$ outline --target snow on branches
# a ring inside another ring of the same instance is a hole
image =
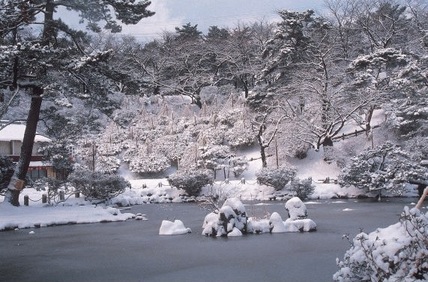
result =
[[[345,254],[343,260],[336,259],[339,269],[333,276],[334,281],[427,281],[428,277],[428,221],[427,214],[423,214],[418,210],[405,207],[400,217],[400,222],[385,228],[380,228],[375,231],[368,234],[363,232],[357,235],[351,242],[351,247]]]
[[[344,186],[353,185],[368,192],[376,192],[380,193],[380,190],[386,190],[398,195],[405,191],[404,184],[412,179],[423,179],[427,177],[427,169],[421,166],[410,158],[410,154],[392,143],[388,142],[371,150],[365,150],[357,156],[351,159],[351,162],[342,171],[339,177],[339,182]]]

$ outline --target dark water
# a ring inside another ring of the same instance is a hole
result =
[[[404,206],[409,205],[417,199],[390,199],[383,202],[347,200],[332,200],[306,203],[309,217],[317,223],[318,231],[310,233],[293,233],[250,235],[230,238],[208,238],[201,235],[203,219],[209,211],[195,204],[165,204],[134,206],[127,212],[146,214],[148,221],[140,221],[132,220],[120,223],[73,225],[34,229],[35,234],[29,235],[30,229],[4,232],[0,232],[0,281],[7,281],[260,281],[332,281],[332,275],[337,271],[336,258],[342,258],[345,252],[350,246],[347,240],[342,239],[342,235],[349,233],[352,239],[361,229],[369,233],[379,227],[386,227],[397,222]],[[180,219],[193,230],[192,234],[171,236],[159,236],[158,232],[162,219]],[[263,217],[276,211],[286,220],[284,202],[270,202],[265,205],[247,205],[246,209],[249,216]]]

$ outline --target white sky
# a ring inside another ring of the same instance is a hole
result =
[[[138,25],[132,26],[126,26],[122,29],[124,34],[131,34],[139,39],[152,40],[159,36],[165,31],[175,31],[175,27],[180,27],[189,22],[193,25],[197,24],[199,30],[205,34],[210,26],[227,27],[233,27],[240,23],[248,23],[260,21],[272,21],[279,18],[276,11],[285,9],[295,11],[304,11],[310,9],[317,11],[321,10],[323,6],[323,0],[214,0],[153,0],[148,9],[157,13],[152,17],[143,19]]]

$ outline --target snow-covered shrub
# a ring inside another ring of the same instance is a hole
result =
[[[120,176],[112,174],[106,174],[98,171],[92,172],[94,171],[82,170],[78,169],[71,174],[68,179],[78,192],[82,193],[87,199],[92,200],[96,199],[101,200],[108,200],[124,192],[127,187],[130,187],[130,183]]]
[[[201,152],[200,156],[201,158],[200,162],[197,164],[201,167],[214,170],[218,170],[218,169],[222,168],[222,166],[226,165],[225,160],[229,159],[233,154],[228,146],[220,145],[215,145],[211,146],[207,146],[199,148]]]
[[[417,209],[410,209],[406,206],[400,217],[400,222],[385,228],[381,228],[371,233],[367,234],[363,232],[359,234],[352,240],[350,249],[346,251],[343,260],[336,259],[339,269],[333,276],[334,281],[428,281],[428,221],[427,214],[423,214]]]
[[[424,136],[416,136],[416,137],[406,141],[405,144],[405,148],[407,152],[411,153],[411,156],[413,160],[419,161],[428,159],[428,137]]]
[[[408,97],[401,99],[397,99],[391,100],[389,104],[386,107],[388,118],[388,125],[394,129],[395,129],[397,135],[407,138],[409,138],[417,136],[426,135],[427,130],[428,126],[428,100],[425,93],[423,95],[409,99]]]
[[[7,188],[7,186],[9,183],[14,172],[15,166],[15,164],[8,157],[4,157],[0,156],[0,191]]]
[[[65,177],[71,172],[74,164],[73,158],[72,160],[71,155],[71,149],[73,147],[69,144],[69,141],[63,140],[56,140],[56,142],[46,143],[39,149],[39,153],[44,155],[45,160],[49,160],[56,171],[62,171]]]
[[[312,183],[312,178],[310,177],[306,179],[302,179],[296,178],[291,180],[288,190],[289,188],[293,194],[301,199],[307,199],[314,191],[315,187]]]
[[[116,173],[119,169],[121,164],[120,159],[119,159],[115,156],[107,156],[99,155],[98,157],[97,155],[96,170],[97,170],[103,173]]]
[[[303,159],[307,157],[307,154],[310,148],[311,148],[308,144],[304,143],[298,143],[292,148],[293,150],[293,155],[294,157],[299,159]]]
[[[212,171],[204,169],[197,170],[179,170],[173,174],[168,177],[168,181],[170,185],[177,188],[182,189],[187,192],[188,196],[198,196],[203,186],[210,184],[212,184],[214,180],[213,176]]]
[[[235,177],[236,177],[243,173],[247,169],[248,163],[247,159],[245,157],[237,156],[231,150],[229,146],[221,145],[213,145],[200,148],[201,153],[200,157],[202,158],[198,162],[198,167],[205,168],[213,170],[214,174],[214,178],[216,178],[216,170],[224,170],[225,178],[229,178],[229,173],[232,172]]]
[[[427,170],[409,157],[410,153],[402,150],[397,146],[390,143],[386,143],[373,149],[364,151],[357,156],[351,159],[351,161],[341,172],[339,176],[339,183],[343,186],[353,185],[368,192],[379,191],[382,189],[388,190],[395,194],[399,195],[405,190],[402,184],[407,182],[411,179],[424,179],[427,174]]]
[[[236,157],[231,158],[229,162],[230,166],[230,168],[232,171],[235,177],[237,177],[241,175],[248,167],[248,161],[245,156],[241,157],[240,156],[236,156]]]
[[[293,180],[296,175],[296,169],[289,167],[283,166],[278,168],[263,168],[256,174],[257,180],[260,184],[266,185],[272,187],[276,190],[280,190],[284,188],[291,180]]]
[[[143,149],[134,147],[136,148],[131,148],[126,151],[123,155],[123,160],[129,164],[129,168],[131,172],[136,173],[157,173],[162,172],[166,170],[171,166],[171,162],[168,158],[163,155],[154,153],[147,149],[147,147]]]

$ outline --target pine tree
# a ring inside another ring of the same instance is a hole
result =
[[[2,67],[0,79],[5,96],[11,97],[10,91],[24,91],[31,96],[31,104],[27,119],[27,125],[21,151],[20,159],[11,182],[8,187],[5,200],[15,206],[19,206],[19,195],[24,186],[25,178],[30,161],[37,126],[40,116],[42,101],[45,97],[57,96],[63,91],[67,91],[67,95],[74,95],[79,98],[91,98],[98,102],[104,100],[108,91],[103,92],[98,96],[93,88],[101,79],[120,80],[124,81],[124,78],[117,69],[113,69],[106,63],[112,55],[112,50],[96,50],[84,49],[88,38],[85,33],[71,28],[59,18],[55,20],[54,16],[61,7],[66,8],[67,12],[74,11],[78,12],[82,20],[86,20],[88,29],[96,32],[101,31],[100,22],[105,22],[104,28],[117,33],[122,29],[120,23],[127,24],[136,24],[143,18],[155,14],[147,9],[151,1],[85,1],[77,0],[61,2],[51,0],[37,1],[13,1],[5,0],[0,2],[0,46],[1,50],[0,63]],[[24,33],[35,23],[40,21],[41,16],[42,29],[40,34]]]

